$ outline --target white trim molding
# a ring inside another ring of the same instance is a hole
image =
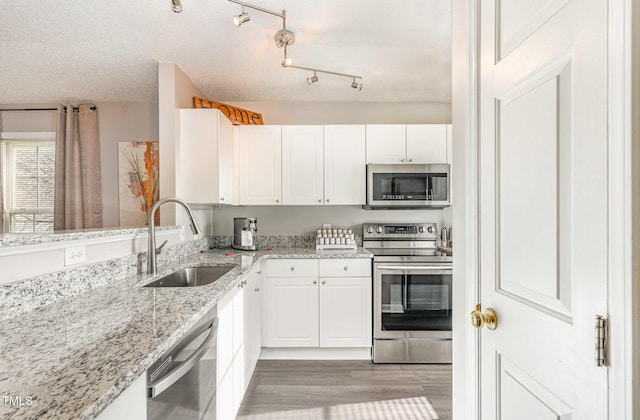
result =
[[[453,208],[453,242],[465,245],[458,247],[453,270],[453,304],[454,308],[453,317],[453,418],[457,420],[480,420],[479,375],[479,333],[468,323],[468,314],[479,301],[479,263],[478,228],[479,205],[478,148],[478,120],[479,88],[478,83],[479,21],[480,13],[478,0],[453,0],[452,6],[453,86],[452,122],[453,138],[453,201],[457,204]]]
[[[639,179],[637,175],[639,163],[638,126],[634,119],[638,111],[638,40],[639,10],[635,0],[610,0],[609,5],[609,18],[608,107],[609,141],[608,145],[609,165],[609,224],[608,228],[609,262],[608,282],[610,339],[609,398],[609,419],[640,419],[639,371],[638,356],[640,351],[638,314],[634,315],[634,304],[638,304],[638,255],[634,255],[634,246],[640,237],[637,220]]]

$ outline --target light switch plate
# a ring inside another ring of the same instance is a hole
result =
[[[65,248],[65,266],[67,266],[81,263],[86,261],[86,246],[79,246],[73,247]]]

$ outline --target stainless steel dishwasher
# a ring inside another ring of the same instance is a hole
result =
[[[216,420],[216,346],[217,318],[213,317],[216,312],[215,307],[194,327],[186,334],[184,338],[159,358],[148,370],[147,377],[148,398],[147,403],[147,417],[151,420],[186,419],[209,420]]]

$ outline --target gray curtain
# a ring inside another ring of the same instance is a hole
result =
[[[4,201],[3,180],[3,161],[4,157],[1,151],[1,144],[0,145],[0,234],[4,234]],[[2,132],[2,115],[0,112],[0,135]],[[1,138],[0,142],[1,143]]]
[[[96,107],[91,104],[81,104],[75,110],[71,104],[58,105],[57,116],[55,166],[54,210],[54,230],[102,228],[102,203],[99,132],[98,127],[98,115]]]

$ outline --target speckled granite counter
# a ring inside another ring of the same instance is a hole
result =
[[[211,285],[189,288],[140,288],[152,279],[149,275],[141,274],[94,289],[4,321],[0,330],[0,396],[20,397],[23,402],[29,397],[31,405],[9,405],[0,403],[0,418],[25,419],[51,419],[94,418],[151,365],[164,352],[174,344],[212,308],[225,293],[235,286],[252,267],[267,258],[371,258],[371,253],[360,248],[356,251],[317,251],[312,248],[284,248],[271,251],[250,252],[224,249],[218,249],[188,257],[169,268],[161,269],[161,275],[189,265],[235,265],[233,269]]]

